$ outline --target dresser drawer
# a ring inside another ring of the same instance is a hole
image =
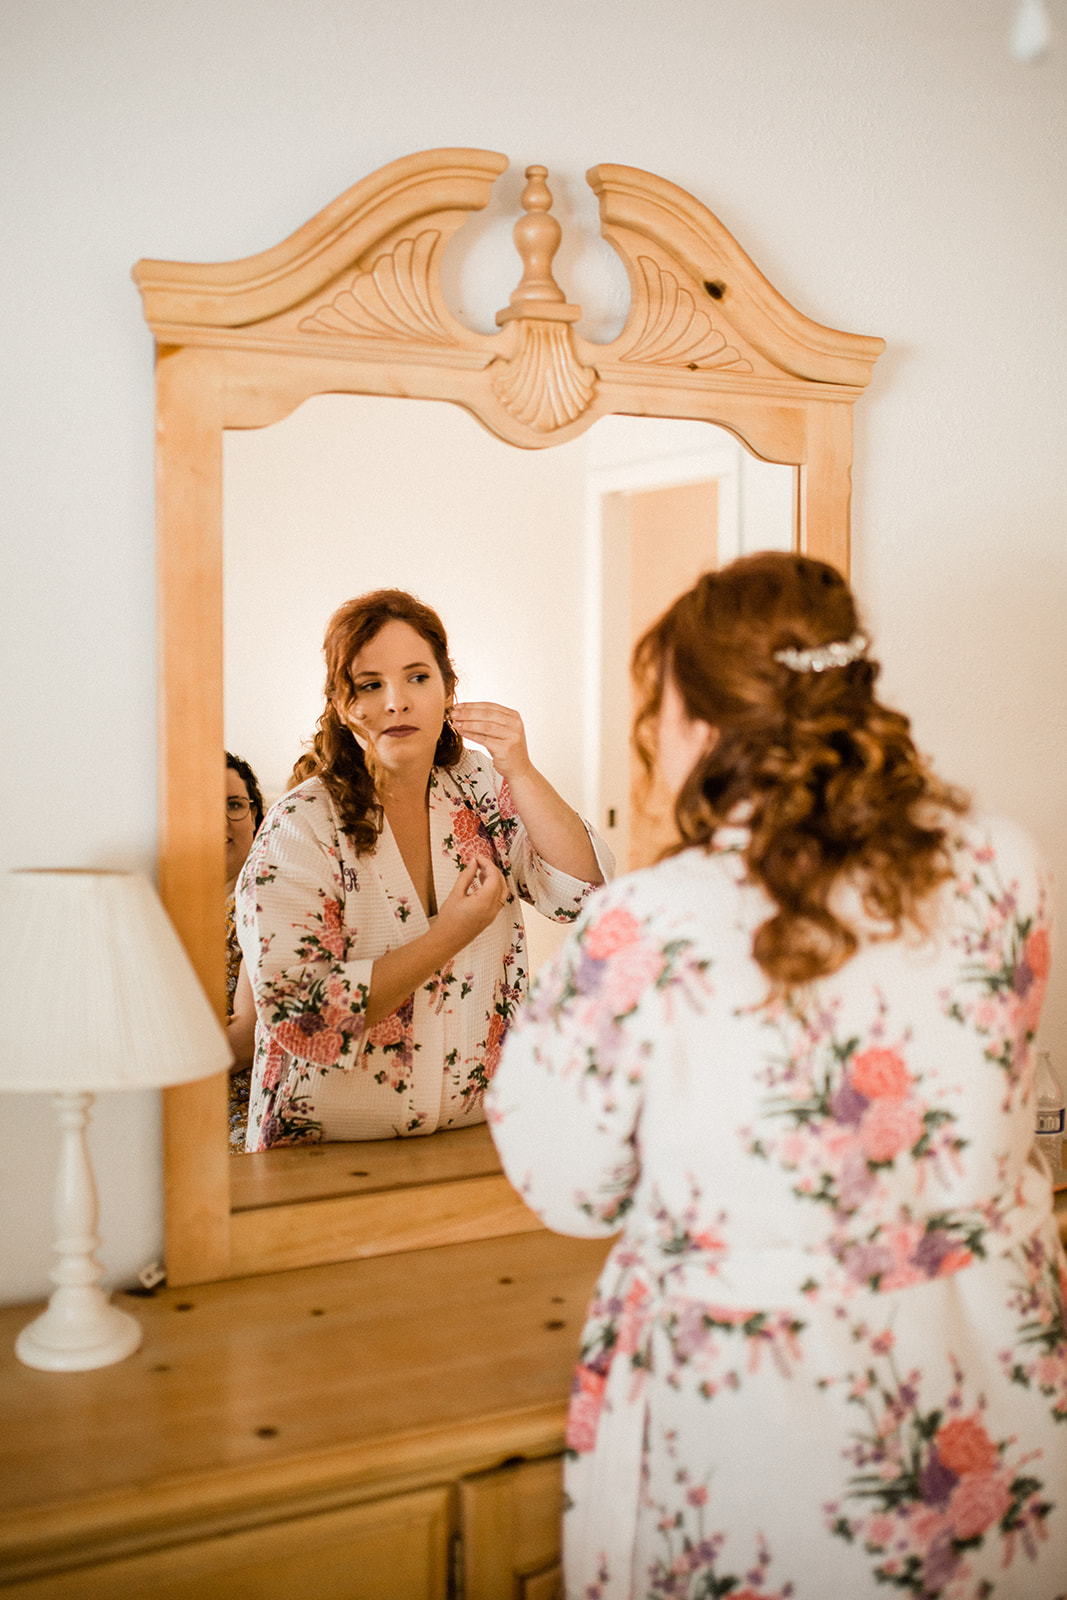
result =
[[[447,1600],[451,1491],[443,1486],[312,1515],[275,1520],[269,1524],[0,1587],[1,1600]]]

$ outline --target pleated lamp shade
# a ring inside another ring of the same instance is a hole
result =
[[[233,1060],[226,1036],[155,891],[144,877],[133,873],[67,869],[11,871],[0,880],[0,1089],[11,1091],[118,1090],[178,1084],[220,1072]]]

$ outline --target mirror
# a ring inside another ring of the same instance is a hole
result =
[[[622,871],[659,852],[641,806],[634,817],[627,744],[631,712],[626,664],[634,641],[653,616],[701,571],[750,548],[790,548],[795,468],[760,462],[724,431],[699,422],[611,416],[551,453],[508,450],[454,405],[365,396],[323,395],[308,400],[286,420],[260,430],[227,430],[223,440],[225,746],[251,763],[269,805],[284,792],[295,759],[322,709],[322,635],[327,618],[341,601],[370,587],[412,589],[443,614],[460,677],[459,698],[496,699],[520,709],[537,763],[558,789],[607,837]],[[284,1169],[286,1202],[356,1191],[380,1176],[381,1156],[372,1149],[327,1161],[272,1152],[243,1161],[231,1174],[232,1209],[264,1203],[269,1171]],[[563,940],[568,929],[525,907],[530,971]],[[491,1147],[478,1142],[475,1172],[498,1171]]]
[[[517,462],[558,460],[584,438],[592,451],[602,418],[633,428],[668,419],[721,426],[754,457],[789,469],[790,543],[847,568],[852,406],[868,381],[883,342],[813,324],[778,295],[714,216],[683,190],[637,169],[600,165],[588,177],[600,203],[602,232],[626,266],[632,299],[624,327],[609,344],[595,345],[575,332],[580,308],[568,305],[550,270],[558,236],[543,168],[529,168],[516,237],[523,275],[492,336],[460,327],[445,303],[440,284],[441,253],[468,213],[483,207],[506,159],[490,151],[447,150],[406,157],[360,182],[283,243],[248,260],[212,265],[143,261],[133,270],[157,344],[157,462],[162,710],[161,893],[209,991],[222,1003],[222,839],[224,471],[251,433],[294,418],[317,396],[382,396],[416,421],[410,400],[443,401],[469,431],[471,414],[492,437],[479,442]],[[315,1152],[266,1152],[269,1158],[299,1156],[318,1173],[311,1198],[287,1158],[249,1202],[232,1209],[224,1133],[225,1083],[219,1078],[166,1094],[167,1275],[176,1284],[538,1227],[498,1172],[487,1169],[488,1137],[484,1127],[378,1147],[372,1172],[367,1147],[326,1146]],[[589,721],[604,725],[604,751],[615,750],[609,707],[586,696],[576,753],[593,816],[617,780],[590,763]],[[610,581],[617,528],[608,514],[602,531],[601,568]],[[582,681],[612,677],[607,646]],[[317,678],[323,614],[318,615],[311,659]],[[408,1168],[418,1155],[418,1188]]]

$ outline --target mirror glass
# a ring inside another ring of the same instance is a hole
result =
[[[620,872],[654,858],[659,845],[655,796],[639,805],[630,764],[628,655],[634,638],[699,572],[751,549],[792,547],[796,468],[760,462],[725,431],[702,422],[610,416],[570,443],[535,452],[504,445],[453,403],[351,395],[319,395],[270,428],[226,431],[224,442],[225,743],[256,771],[268,806],[284,792],[292,766],[323,708],[323,627],[340,602],[374,587],[393,586],[413,591],[442,615],[459,675],[458,698],[495,700],[521,711],[534,763],[611,843]],[[497,1165],[484,1127],[422,1139],[272,1152],[234,1162],[235,1206],[286,1200],[408,1182],[428,1158],[447,1174],[452,1145],[494,1170]],[[567,932],[526,908],[532,972]]]

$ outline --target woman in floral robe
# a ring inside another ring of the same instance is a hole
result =
[[[521,899],[560,922],[575,919],[586,895],[611,871],[611,855],[530,764],[518,714],[490,704],[452,706],[455,676],[437,614],[401,591],[375,591],[340,608],[327,629],[328,701],[312,752],[296,768],[303,780],[269,811],[238,885],[239,935],[252,982],[258,1021],[246,1147],[251,1152],[282,1144],[416,1135],[484,1120],[483,1096],[528,979]],[[489,749],[497,765],[464,747],[460,727]]]
[[[618,1235],[590,1308],[572,1395],[567,1441],[565,1563],[569,1599],[857,1600],[890,1591],[945,1600],[1053,1600],[1067,1593],[1067,1281],[1047,1173],[1033,1158],[1032,1047],[1049,968],[1048,885],[1028,839],[1007,822],[974,817],[917,762],[904,719],[878,706],[848,587],[823,564],[777,555],[748,558],[700,581],[638,647],[661,756],[686,848],[595,895],[512,1031],[489,1096],[489,1117],[508,1175],[549,1226],[574,1235]]]

